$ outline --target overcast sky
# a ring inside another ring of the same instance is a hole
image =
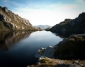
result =
[[[52,26],[62,21],[64,21],[64,19],[69,18],[73,19],[77,17],[80,13],[85,12],[85,0],[0,0],[0,6],[7,6],[9,9],[10,10],[15,13],[24,18],[28,19],[31,23],[33,25],[52,25]]]

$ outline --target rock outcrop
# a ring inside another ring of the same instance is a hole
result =
[[[85,58],[85,34],[78,34],[76,35],[72,35],[69,37],[64,39],[56,45],[54,46],[55,50],[54,54],[55,56],[55,58],[62,59],[69,59],[67,60],[77,59],[84,60]]]
[[[57,33],[58,33],[62,34],[60,33],[65,34],[67,33],[71,35],[74,34],[80,34],[85,33],[85,12],[81,12],[83,13],[79,14],[79,16],[74,19],[66,19],[62,22],[61,22],[58,24],[57,24],[51,28],[51,31]]]
[[[78,59],[83,60],[85,59],[85,34],[79,34],[75,35],[75,34],[68,37],[69,38],[64,38],[64,39],[54,46],[52,46],[54,47],[50,46],[46,48],[43,48],[39,50],[38,51],[35,56],[38,58],[43,57],[41,56],[46,57],[53,58],[62,59],[69,60],[76,59],[74,60]]]
[[[39,58],[42,57],[46,57],[53,58],[54,56],[54,50],[53,46],[50,46],[46,48],[42,48],[39,50],[38,51],[35,56],[35,57]]]
[[[4,31],[13,30],[36,30],[29,21],[30,20],[28,20],[24,18],[22,18],[16,14],[15,14],[11,11],[7,9],[9,8],[5,7],[1,7],[0,5],[0,31]]]

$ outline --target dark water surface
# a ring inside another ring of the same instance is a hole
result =
[[[10,32],[12,33],[6,32],[0,32],[0,67],[26,67],[28,65],[35,64],[37,62],[38,58],[35,57],[35,55],[39,48],[40,49],[41,47],[45,47],[45,48],[51,45],[52,46],[56,45],[56,44],[62,40],[63,39],[50,32],[44,31],[29,32],[25,31],[18,31],[16,32]]]

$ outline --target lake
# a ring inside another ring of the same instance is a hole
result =
[[[2,66],[9,67],[7,66],[12,67],[26,67],[27,65],[36,64],[36,63],[38,60],[39,59],[35,57],[36,52],[42,47],[46,48],[47,47],[51,45],[52,46],[53,46],[60,42],[63,38],[61,38],[53,33],[52,33],[48,31],[37,31],[33,32],[29,31],[31,32],[25,31],[16,31],[14,32],[0,32],[0,67],[4,67]]]

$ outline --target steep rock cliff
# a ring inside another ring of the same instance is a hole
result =
[[[0,31],[14,30],[35,30],[35,28],[30,24],[32,23],[28,22],[30,21],[24,18],[22,18],[16,14],[15,14],[11,11],[7,9],[9,8],[5,7],[1,7],[0,5]]]

